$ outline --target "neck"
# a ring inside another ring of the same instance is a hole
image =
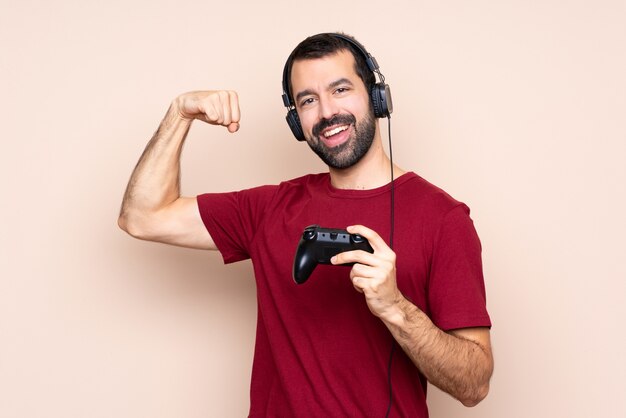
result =
[[[389,183],[391,179],[390,166],[390,161],[383,148],[379,134],[377,133],[371,147],[361,160],[351,167],[343,169],[329,168],[332,186],[339,189],[363,190],[372,189],[383,186]],[[405,171],[394,165],[394,179],[405,173]]]

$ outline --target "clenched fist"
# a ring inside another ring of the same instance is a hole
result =
[[[235,91],[215,90],[217,91],[195,91],[186,93],[181,95],[174,100],[174,104],[177,108],[179,115],[184,118],[189,120],[198,119],[213,125],[219,125],[227,127],[229,132],[234,133],[239,129],[240,113],[238,96]]]

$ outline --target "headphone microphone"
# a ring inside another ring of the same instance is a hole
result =
[[[377,61],[359,42],[347,36],[337,33],[324,33],[314,36],[324,35],[328,35],[346,42],[354,48],[364,59],[370,71],[378,75],[379,81],[372,86],[369,93],[370,99],[374,112],[375,118],[389,118],[393,110],[390,90],[389,86],[385,83],[385,79],[379,68]],[[298,141],[304,141],[305,138],[297,112],[290,87],[291,70],[293,63],[293,52],[285,64],[283,72],[282,86],[283,88],[282,100],[284,105],[288,110],[286,117],[287,124]]]

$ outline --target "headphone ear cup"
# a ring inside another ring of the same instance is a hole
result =
[[[304,133],[303,132],[297,111],[294,109],[290,109],[286,116],[286,121],[292,132],[298,141],[305,141]]]
[[[378,118],[389,117],[393,110],[393,105],[391,99],[391,95],[390,90],[388,85],[383,83],[377,83],[372,86],[370,94],[372,104],[374,111],[374,115]]]

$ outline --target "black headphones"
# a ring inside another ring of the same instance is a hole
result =
[[[347,36],[336,33],[327,33],[319,35],[328,35],[342,40],[350,44],[361,54],[370,70],[379,76],[380,82],[374,84],[370,91],[370,98],[374,112],[375,117],[380,118],[389,117],[393,110],[393,106],[391,98],[390,87],[384,82],[385,78],[381,72],[375,58],[370,54],[366,50],[359,42]],[[304,141],[305,137],[301,125],[289,87],[291,71],[293,62],[292,53],[284,66],[282,83],[283,87],[283,92],[282,97],[283,103],[288,109],[286,120],[292,132],[298,141]]]

